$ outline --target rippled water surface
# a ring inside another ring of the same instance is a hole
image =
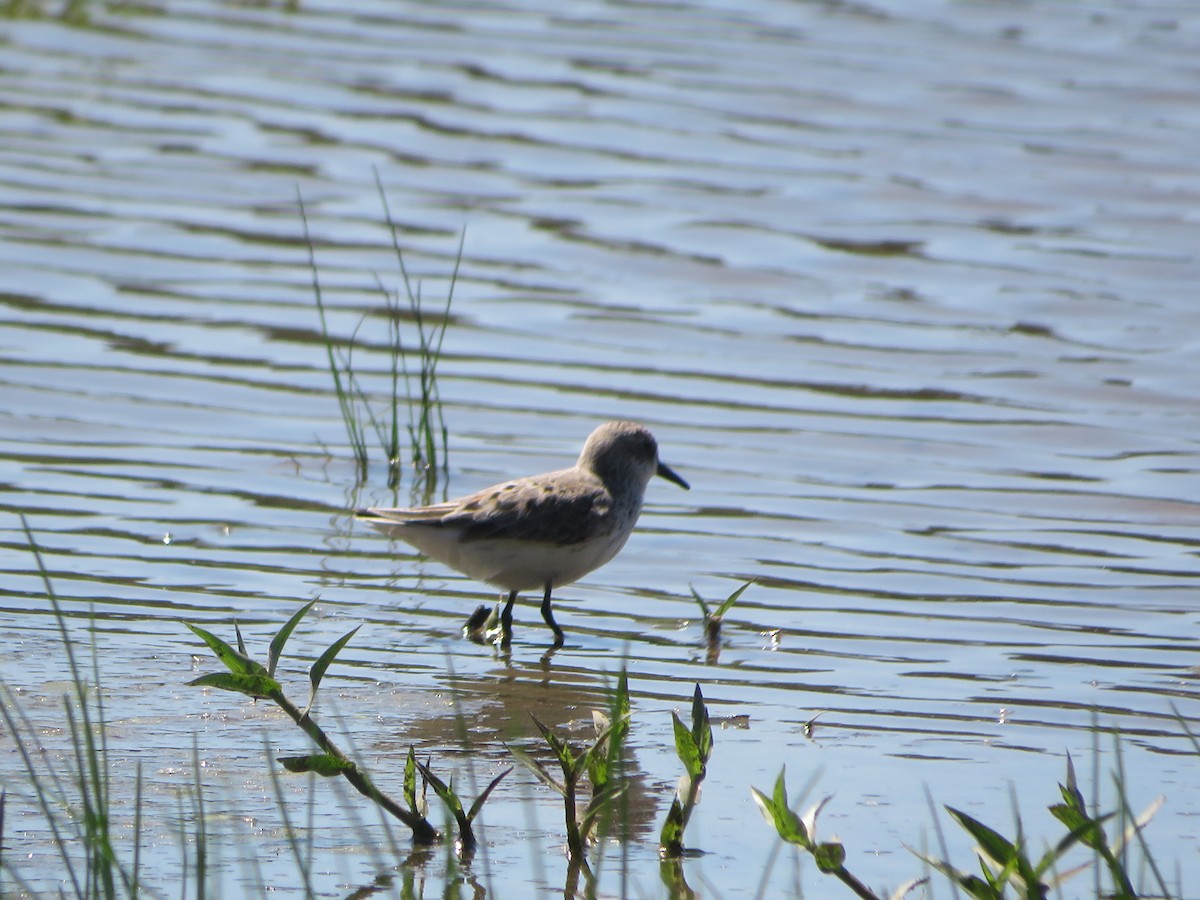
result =
[[[1200,541],[1199,247],[1200,17],[1185,3],[834,2],[493,4],[301,3],[301,10],[200,1],[92,12],[90,25],[11,18],[0,23],[0,673],[53,756],[64,753],[65,652],[17,515],[27,515],[85,662],[94,654],[106,697],[116,806],[131,810],[135,764],[144,769],[147,881],[174,891],[198,758],[223,893],[303,892],[264,757],[307,752],[304,735],[266,704],[186,685],[219,665],[181,622],[198,623],[232,640],[235,618],[255,654],[302,603],[319,597],[280,668],[290,693],[304,700],[308,660],[361,622],[324,684],[316,711],[394,791],[410,744],[461,785],[482,785],[512,761],[502,742],[534,748],[531,714],[583,741],[613,675],[626,664],[633,693],[631,842],[606,849],[599,894],[661,897],[655,839],[679,773],[669,721],[699,683],[721,726],[683,872],[703,897],[822,896],[843,890],[777,847],[749,797],[786,767],[794,794],[816,774],[811,801],[832,792],[818,827],[845,840],[849,869],[882,891],[923,873],[904,845],[936,845],[926,792],[1012,834],[1014,796],[1035,847],[1063,833],[1047,814],[1069,753],[1111,807],[1114,728],[1134,808],[1166,796],[1147,838],[1175,891],[1200,897],[1200,769],[1179,717],[1200,728],[1197,579]],[[392,493],[379,455],[359,485],[325,362],[296,194],[303,195],[332,332],[358,341],[353,363],[377,397],[389,378],[382,285],[398,287],[376,172],[428,310],[441,308],[463,228],[462,264],[439,370],[451,456],[438,493],[463,494],[509,476],[567,465],[598,421],[643,420],[692,491],[655,481],[638,532],[615,562],[559,593],[555,609],[569,641],[553,656],[533,597],[520,605],[511,656],[460,639],[459,626],[489,591],[354,522],[354,506],[410,502],[409,480]],[[323,897],[375,890],[434,897],[458,876],[495,898],[564,893],[562,801],[520,769],[488,801],[481,855],[455,877],[442,850],[403,866],[370,811],[335,785],[284,778],[284,809],[313,842],[313,889]],[[37,891],[57,892],[56,854],[6,730],[0,770],[8,796],[4,846]],[[692,589],[715,601],[756,578],[729,615],[718,654],[706,653]],[[969,844],[942,815],[951,856],[971,868]]]

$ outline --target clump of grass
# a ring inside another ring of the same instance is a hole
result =
[[[718,661],[720,649],[720,635],[724,617],[745,591],[755,583],[752,578],[736,589],[723,600],[714,611],[703,597],[689,584],[689,588],[702,613],[707,651],[707,661],[714,664]]]
[[[365,771],[345,754],[309,715],[320,684],[329,666],[359,628],[352,629],[327,648],[314,663],[309,671],[310,695],[306,708],[302,711],[284,695],[282,686],[274,677],[275,667],[293,630],[315,603],[315,599],[297,611],[271,640],[266,667],[247,654],[240,630],[236,628],[238,650],[199,626],[187,624],[188,628],[203,640],[229,671],[205,675],[192,681],[192,685],[231,691],[272,701],[310,737],[320,752],[296,757],[284,757],[277,760],[288,772],[310,772],[323,777],[342,776],[361,794],[411,829],[415,844],[435,843],[441,836],[424,816],[380,791]]]
[[[561,780],[553,775],[546,766],[523,750],[511,747],[509,751],[540,780],[563,797],[568,853],[570,862],[569,883],[582,871],[589,883],[593,883],[593,876],[586,859],[586,847],[599,830],[603,815],[627,787],[619,762],[628,733],[630,711],[627,674],[622,672],[617,684],[611,709],[611,716],[597,715],[594,719],[598,734],[593,743],[578,751],[535,717],[530,716],[554,755],[561,772]],[[586,774],[591,784],[591,793],[581,812],[579,807],[580,787]]]
[[[1098,875],[1095,896],[1120,900],[1136,900],[1140,895],[1130,877],[1126,849],[1136,837],[1157,883],[1156,899],[1170,900],[1171,894],[1144,841],[1143,829],[1164,803],[1161,796],[1139,815],[1133,815],[1125,793],[1123,776],[1119,769],[1114,778],[1120,800],[1116,810],[1106,813],[1090,810],[1077,784],[1073,761],[1068,753],[1066,781],[1058,786],[1063,802],[1050,805],[1049,812],[1068,829],[1066,833],[1039,855],[1032,855],[1019,818],[1012,839],[960,810],[946,805],[947,814],[974,840],[980,875],[962,870],[945,858],[944,841],[941,859],[908,847],[910,851],[973,900],[1003,900],[1011,896],[1028,900],[1048,900],[1061,895],[1063,883],[1088,868],[1087,864],[1063,868],[1066,855],[1078,845],[1091,849],[1097,868],[1107,871],[1111,884],[1107,890],[1101,888]],[[771,796],[751,787],[752,797],[782,839],[810,853],[820,872],[836,877],[862,900],[881,900],[879,896],[846,869],[845,850],[840,840],[820,841],[816,836],[817,817],[831,797],[826,797],[801,816],[789,807],[784,770],[780,772]],[[891,894],[892,900],[898,900],[927,879],[913,879]],[[1122,824],[1121,835],[1113,841],[1105,833],[1104,824],[1115,818]]]
[[[399,240],[399,229],[394,220],[377,169],[374,175],[410,313],[417,327],[417,392],[414,396],[407,366],[403,366],[407,397],[409,443],[413,468],[434,479],[439,468],[445,469],[448,455],[448,434],[437,378],[437,366],[440,359],[455,288],[460,270],[465,240],[465,229],[461,234],[444,306],[438,321],[430,322],[423,308],[420,282],[414,286],[408,274]],[[393,325],[393,345],[400,349],[400,362],[405,362],[399,334],[400,308],[399,292],[390,292],[377,280],[388,306],[389,318]],[[392,353],[393,436],[398,417],[395,413],[397,392],[396,354]]]
[[[66,654],[71,688],[62,701],[73,767],[69,773],[59,772],[37,729],[22,710],[16,694],[7,684],[0,684],[3,694],[0,713],[24,766],[36,803],[48,826],[67,881],[67,889],[77,897],[136,895],[140,887],[142,779],[140,764],[135,771],[133,847],[125,854],[119,852],[110,783],[112,772],[108,757],[108,728],[93,632],[92,657],[92,685],[88,682],[76,655],[65,617],[29,525],[23,514],[20,521],[50,604]],[[0,872],[11,877],[23,892],[35,894],[21,870],[6,857],[0,857]],[[3,835],[4,809],[7,805],[7,790],[0,804],[0,839]]]
[[[448,434],[437,374],[464,248],[465,230],[460,237],[445,304],[438,316],[431,317],[424,306],[421,283],[411,281],[400,243],[399,229],[392,216],[377,170],[374,176],[401,279],[402,289],[389,290],[377,274],[374,278],[383,300],[386,321],[389,386],[386,416],[376,415],[353,360],[355,343],[364,318],[347,341],[337,342],[331,334],[305,207],[298,191],[298,201],[308,250],[313,290],[330,373],[360,482],[367,479],[369,467],[369,434],[373,434],[386,459],[389,488],[397,488],[403,473],[401,423],[404,417],[409,456],[418,486],[430,495],[440,473],[448,468]],[[416,329],[414,372],[409,365],[409,349],[403,341],[402,324],[411,319]]]
[[[912,851],[975,900],[1001,900],[1010,886],[1021,896],[1033,900],[1044,900],[1061,892],[1062,884],[1085,869],[1086,865],[1059,869],[1066,854],[1078,844],[1091,850],[1098,870],[1107,870],[1111,887],[1102,894],[1097,880],[1097,895],[1120,900],[1136,900],[1139,896],[1130,876],[1127,849],[1135,837],[1140,842],[1144,859],[1155,876],[1158,892],[1153,896],[1170,899],[1171,894],[1144,840],[1143,830],[1164,803],[1161,795],[1140,814],[1133,816],[1125,791],[1119,743],[1117,747],[1118,770],[1113,776],[1119,799],[1117,810],[1106,813],[1090,810],[1078,787],[1073,761],[1068,753],[1065,784],[1058,784],[1062,802],[1049,806],[1050,813],[1068,829],[1067,834],[1038,856],[1031,856],[1019,818],[1016,824],[1016,836],[1010,839],[960,810],[946,805],[946,811],[976,842],[975,851],[980,863],[980,876],[958,869],[947,860]],[[1103,825],[1114,819],[1118,822],[1120,834],[1110,840]]]
[[[432,788],[457,823],[459,834],[459,849],[466,857],[472,853],[477,845],[477,840],[473,830],[473,823],[491,793],[512,770],[512,766],[504,770],[492,780],[471,805],[469,809],[464,808],[462,800],[455,791],[453,785],[453,777],[448,783],[443,781],[434,774],[428,765],[416,761],[413,749],[410,746],[408,759],[420,772],[425,783]],[[410,783],[406,769],[406,786]]]

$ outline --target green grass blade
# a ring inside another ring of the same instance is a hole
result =
[[[677,795],[673,800],[660,832],[660,855],[671,857],[680,855],[683,849],[682,840],[684,828],[684,821],[683,808]]]
[[[755,583],[754,578],[746,582],[733,592],[722,602],[713,618],[722,618],[747,589]]]
[[[780,805],[776,797],[769,797],[752,786],[751,791],[752,797],[765,818],[774,827],[781,838],[790,843],[796,844],[806,849],[811,845],[806,831],[800,819],[785,805]]]
[[[493,791],[507,775],[513,771],[513,767],[509,767],[496,776],[476,799],[472,804],[467,813],[467,817],[468,821],[473,821],[482,809],[487,799]]]
[[[782,767],[773,789],[772,801],[777,808],[781,810],[789,810],[790,808],[788,801],[786,785],[786,767]]]
[[[546,726],[531,714],[531,718],[554,753],[563,771],[564,777],[569,781],[575,781],[578,775],[578,765],[580,761],[566,743],[559,738]]]
[[[704,772],[704,762],[699,748],[692,733],[676,713],[672,712],[672,719],[676,752],[690,778],[697,778]]]
[[[308,703],[301,717],[307,717],[314,703],[320,683],[329,667],[343,648],[362,626],[360,624],[346,633],[325,650],[312,666],[309,673],[311,687]]]
[[[416,790],[416,776],[417,772],[414,748],[410,745],[406,759],[403,776],[403,795],[408,808],[418,812],[418,806]]]
[[[1010,841],[989,827],[963,812],[947,806],[946,810],[980,847],[985,854],[999,865],[1007,867],[1019,854],[1018,848]]]
[[[357,768],[352,761],[326,753],[319,753],[293,757],[278,757],[277,761],[289,772],[298,774],[311,772],[321,777],[334,777],[353,771]]]
[[[230,645],[206,630],[185,621],[185,626],[200,638],[214,653],[221,662],[225,664],[231,673],[238,675],[249,675],[270,677],[266,668],[249,657],[234,650]]]
[[[342,372],[329,329],[315,256],[315,251],[310,232],[306,209],[300,190],[297,185],[297,197],[312,276],[312,285],[318,311],[320,326],[330,372],[333,381],[340,412],[351,448],[356,460],[360,478],[365,477],[368,463],[366,444],[354,407],[349,388],[343,383]]]
[[[258,699],[267,699],[282,692],[280,684],[274,679],[264,674],[211,673],[188,682],[189,686],[210,687],[243,694]]]
[[[464,840],[468,840],[467,835],[470,831],[470,825],[461,801],[451,784],[445,782],[435,775],[427,765],[417,761],[417,766],[424,780],[430,785],[459,825],[460,833]]]
[[[711,756],[713,743],[713,736],[708,712],[702,696],[700,685],[696,684],[692,706],[692,720],[691,733],[703,764],[707,763]]]
[[[540,781],[560,794],[565,796],[566,789],[549,771],[543,764],[521,748],[515,747],[505,744],[506,748],[512,756],[533,773]]]
[[[296,627],[316,603],[318,599],[314,599],[297,610],[271,640],[269,647],[267,673],[273,677],[279,659],[288,640]]]

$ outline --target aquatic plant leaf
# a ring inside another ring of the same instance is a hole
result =
[[[987,856],[1002,866],[1006,866],[1020,854],[1017,847],[1005,837],[967,814],[947,806],[947,811],[976,842]]]
[[[711,618],[722,619],[727,612],[748,588],[755,583],[754,578],[746,582],[733,592],[721,603],[716,612]]]
[[[451,785],[444,782],[434,774],[428,766],[417,761],[416,764],[426,782],[432,787],[435,793],[442,801],[461,826],[468,824],[465,812],[460,799]]]
[[[323,777],[334,777],[349,771],[353,771],[357,768],[353,762],[325,753],[294,757],[281,757],[277,760],[288,772],[299,773],[311,772]]]
[[[820,871],[827,874],[838,871],[842,868],[845,858],[845,851],[843,846],[840,842],[832,841],[818,844],[810,850]]]
[[[305,709],[301,717],[307,717],[314,703],[319,685],[326,671],[338,654],[361,627],[361,624],[345,634],[324,651],[310,669],[310,678],[311,686],[309,699]]]
[[[783,810],[790,811],[790,806],[788,801],[786,785],[786,767],[782,767],[773,789],[772,799],[774,803],[779,810]],[[807,838],[807,829],[804,834]]]
[[[966,873],[958,869],[948,862],[925,854],[905,845],[907,849],[933,869],[948,878],[965,891],[975,900],[1003,900],[1003,893],[976,875]]]
[[[505,777],[513,771],[513,767],[509,767],[496,776],[476,799],[472,804],[466,815],[469,822],[473,821],[482,809],[486,801],[492,792],[500,783]]]
[[[361,624],[342,636],[323,652],[310,669],[310,680],[314,694],[329,666],[348,642],[357,632],[361,628]]]
[[[629,732],[631,716],[631,705],[628,684],[627,670],[623,669],[619,675],[612,708],[613,714],[608,749],[608,757],[613,758],[619,754]]]
[[[563,771],[564,777],[570,781],[574,781],[578,778],[580,761],[567,744],[555,735],[552,730],[547,727],[531,714],[531,718],[556,756]]]
[[[702,776],[705,768],[700,749],[692,732],[682,721],[676,713],[672,712],[672,717],[676,750],[687,774],[694,779]]]
[[[1067,772],[1065,785],[1059,784],[1060,790],[1067,804],[1086,816],[1086,804],[1082,795],[1078,788],[1075,770],[1072,757],[1068,751],[1067,756]]]
[[[616,784],[610,783],[600,790],[594,791],[586,809],[579,823],[579,832],[583,839],[587,839],[598,817],[612,801],[623,795],[628,787],[628,783]]]
[[[1108,814],[1095,821],[1077,810],[1074,806],[1066,804],[1056,804],[1049,807],[1050,813],[1070,830],[1068,837],[1072,843],[1077,841],[1094,850],[1098,849],[1106,845],[1106,838],[1100,823],[1106,819],[1111,818],[1112,814]]]
[[[947,806],[947,811],[971,836],[977,843],[976,851],[983,863],[993,865],[996,873],[991,876],[992,884],[1002,886],[1014,881],[1030,900],[1045,896],[1045,890],[1033,865],[1019,845],[1013,843],[989,827],[964,813]]]
[[[693,597],[700,607],[704,620],[707,621],[712,618],[708,604],[695,589],[692,585],[689,584],[689,589]]]
[[[608,756],[600,750],[597,744],[597,752],[590,752],[586,754],[586,766],[589,779],[594,789],[601,789],[608,783],[610,771]]]
[[[406,759],[403,776],[403,794],[408,807],[413,810],[417,810],[416,783],[416,762],[414,748],[410,745]]]
[[[197,686],[210,687],[244,694],[256,698],[269,698],[274,694],[282,693],[282,689],[278,682],[264,674],[210,673],[189,682],[189,686]]]
[[[669,857],[679,856],[682,852],[682,838],[684,827],[683,808],[677,795],[673,800],[660,832],[660,856]]]
[[[806,849],[812,847],[808,833],[799,817],[787,806],[787,801],[784,768],[777,779],[773,796],[769,797],[755,788],[751,788],[752,797],[769,823],[773,825],[781,838],[790,843],[796,844]]]
[[[506,749],[521,763],[527,768],[542,782],[559,793],[565,796],[565,788],[550,773],[542,763],[522,749],[505,745]]]
[[[318,600],[314,599],[296,611],[280,629],[270,642],[268,657],[268,673],[273,676],[278,661],[281,657],[284,646],[298,624],[313,607]]]
[[[702,696],[700,685],[696,684],[692,707],[692,727],[691,732],[699,752],[701,762],[705,765],[711,756],[713,741],[711,725],[708,712]],[[695,777],[697,773],[691,773]],[[702,765],[701,774],[704,770]]]
[[[269,674],[263,666],[247,656],[235,650],[228,644],[203,628],[184,622],[185,626],[200,638],[214,653],[220,661],[226,665],[230,672],[240,675],[259,675],[268,676]]]

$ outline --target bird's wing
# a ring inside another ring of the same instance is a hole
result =
[[[444,518],[445,524],[463,528],[462,540],[469,541],[493,538],[504,538],[556,544],[573,544],[604,530],[604,523],[611,515],[610,495],[600,482],[557,479],[551,476],[543,476],[507,483],[483,494],[476,508],[465,508]]]
[[[409,509],[397,508],[374,508],[359,511],[381,524],[393,523],[420,527],[461,529],[461,541],[503,538],[558,544],[572,544],[605,529],[605,522],[611,515],[611,496],[598,478],[581,476],[578,470],[562,470],[499,484],[447,503]]]
[[[439,523],[445,516],[458,510],[463,500],[457,500],[445,503],[415,508],[361,508],[356,511],[356,515],[365,519],[398,524]]]

